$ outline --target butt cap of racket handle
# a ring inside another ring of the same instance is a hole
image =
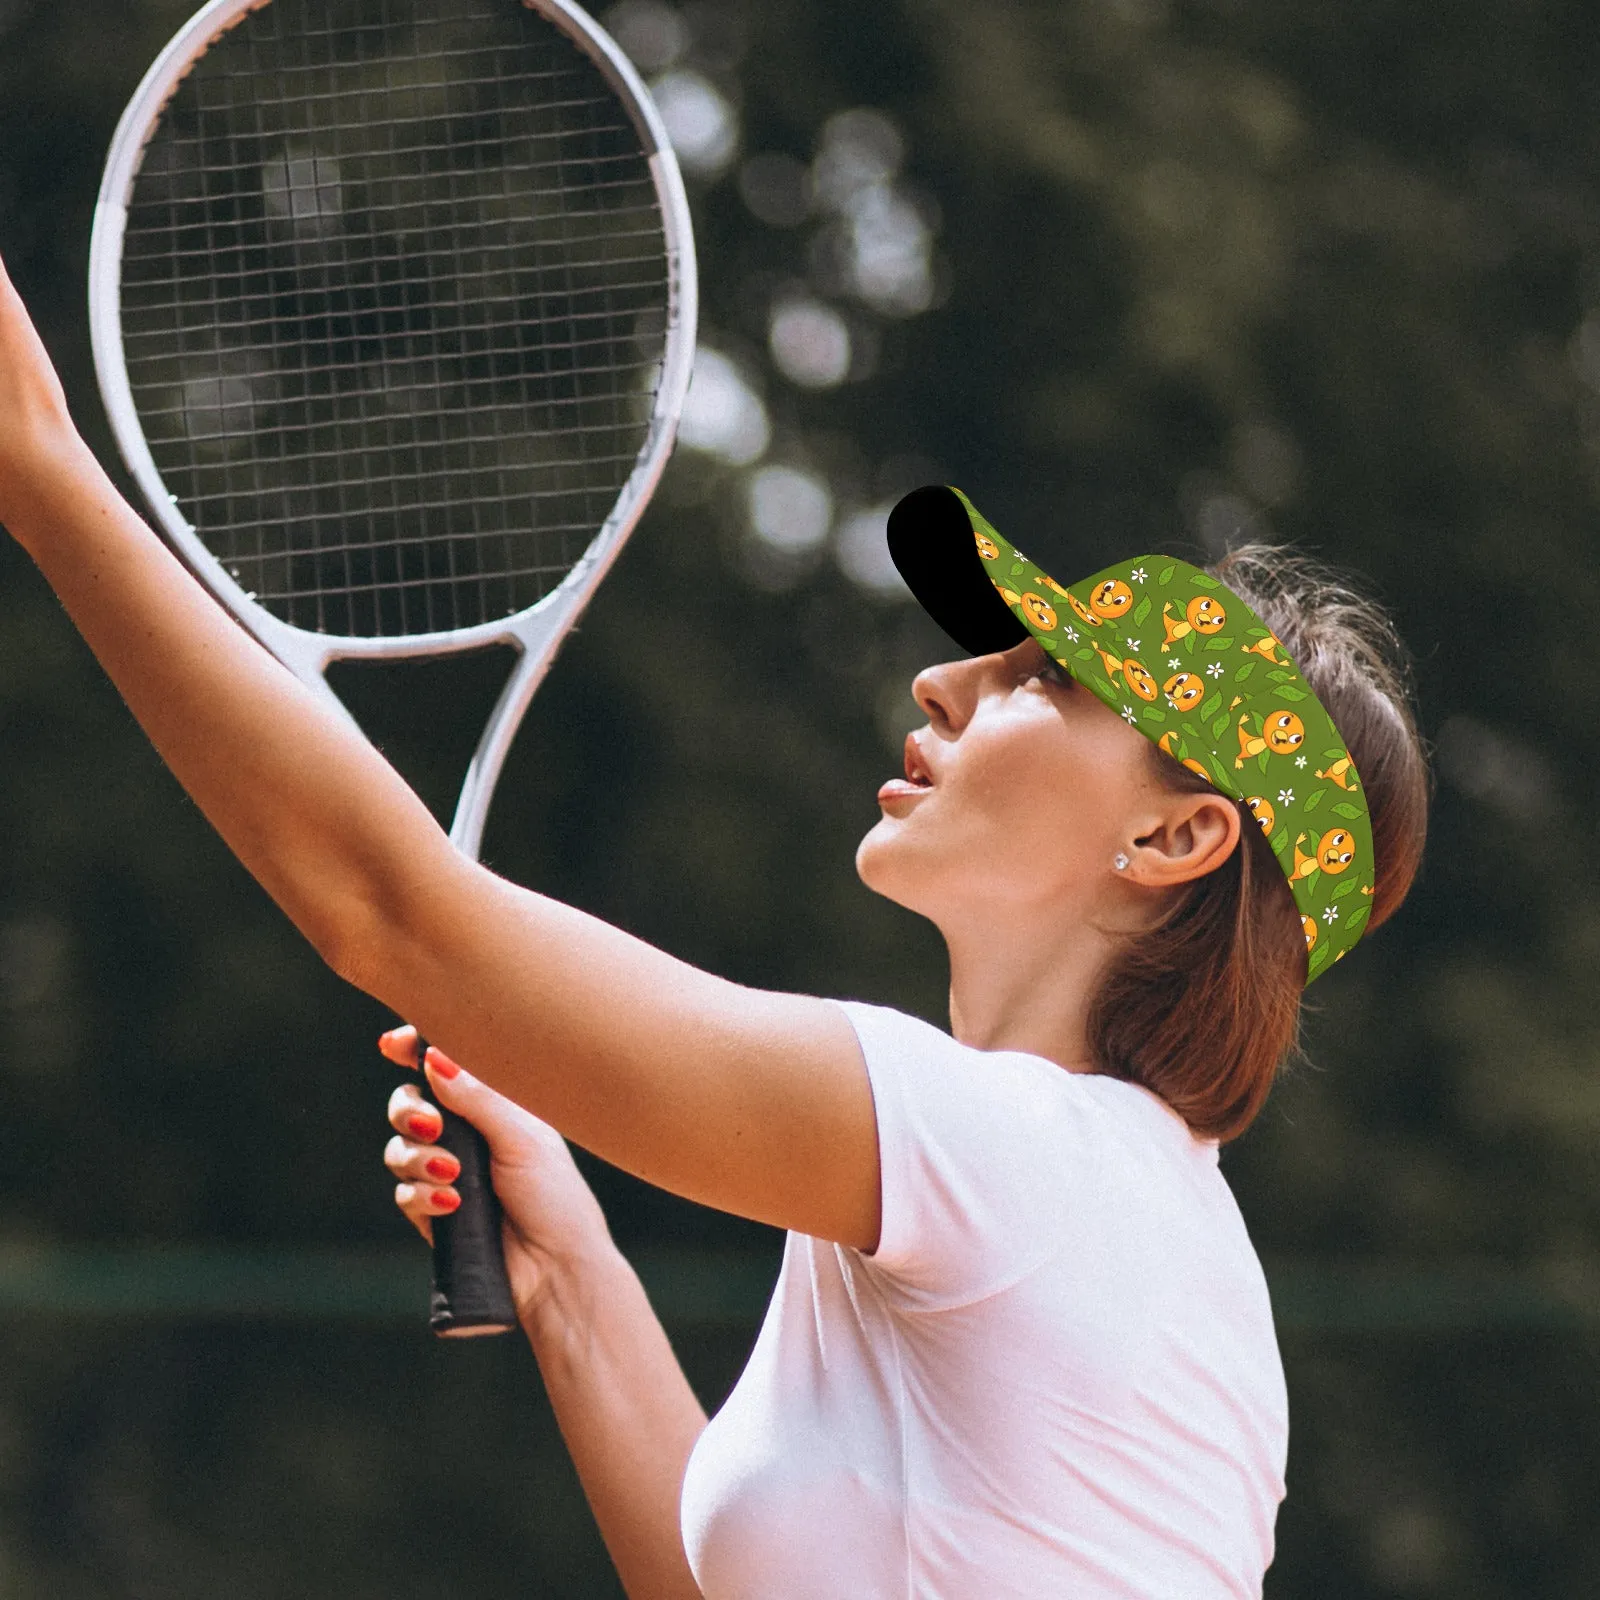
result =
[[[487,1141],[469,1122],[441,1108],[444,1126],[437,1142],[458,1159],[462,1169],[454,1184],[462,1200],[456,1213],[433,1218],[433,1281],[429,1316],[432,1330],[441,1337],[473,1337],[507,1332],[519,1326],[504,1259],[500,1207],[490,1180],[490,1156]]]

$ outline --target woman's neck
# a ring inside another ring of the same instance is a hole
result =
[[[1008,922],[1004,927],[986,926],[944,931],[950,960],[950,1013],[952,1034],[958,1041],[983,1050],[1014,1050],[1038,1055],[1076,1073],[1097,1071],[1086,1040],[1089,1009],[1113,950],[1110,940],[1090,929]]]

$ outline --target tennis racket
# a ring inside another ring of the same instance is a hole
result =
[[[641,516],[670,454],[691,371],[697,303],[693,240],[682,181],[656,107],[621,50],[568,0],[211,0],[175,37],[144,79],[117,128],[101,189],[90,254],[91,329],[99,383],[121,453],[166,536],[218,601],[313,692],[349,716],[323,675],[337,659],[400,660],[509,644],[518,656],[465,776],[450,838],[476,860],[491,796],[519,722],[561,643]],[[442,1140],[462,1162],[460,1210],[436,1221],[431,1326],[442,1335],[492,1334],[515,1325],[484,1141],[452,1116]]]

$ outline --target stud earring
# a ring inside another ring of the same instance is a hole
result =
[[[1115,857],[1113,863],[1116,870],[1121,871],[1126,869],[1130,863],[1130,857],[1125,853],[1119,851]]]

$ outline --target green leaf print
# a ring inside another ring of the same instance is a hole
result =
[[[1352,911],[1346,923],[1346,929],[1347,935],[1356,933],[1365,922],[1369,914],[1369,906],[1363,903]]]
[[[1271,842],[1271,847],[1276,854],[1282,855],[1288,842],[1287,827],[1279,830]]]
[[[1198,715],[1203,720],[1210,720],[1221,706],[1221,699],[1219,694],[1213,693],[1208,696],[1200,707]]]
[[[1315,975],[1329,959],[1330,946],[1326,944],[1319,944],[1317,948],[1312,951],[1308,963],[1308,978]]]
[[[1326,793],[1326,789],[1322,788],[1312,792],[1306,799],[1303,805],[1303,811],[1308,812],[1315,810]]]
[[[1211,651],[1221,651],[1231,648],[1235,642],[1234,638],[1225,636],[1217,636],[1210,639],[1207,644],[1206,648]]]
[[[1335,760],[1343,758],[1347,756],[1347,751],[1339,747],[1333,747],[1322,752],[1323,758]]]
[[[1175,565],[1169,565],[1160,572],[1157,582],[1159,587],[1164,587],[1168,585],[1174,576],[1176,569]]]
[[[1268,670],[1267,677],[1274,682],[1292,682],[1294,674],[1281,667],[1273,667]]]
[[[1191,582],[1194,587],[1210,590],[1214,590],[1221,587],[1220,581],[1208,575],[1199,572],[1191,574]]]
[[[1192,655],[1197,645],[1197,635],[1192,631],[1184,636],[1183,641],[1183,647],[1186,654]]]
[[[1229,715],[1225,713],[1211,724],[1212,737],[1218,740],[1222,739],[1229,725]]]
[[[1235,670],[1233,681],[1237,683],[1247,680],[1255,671],[1257,664],[1254,660],[1243,664]]]
[[[1080,661],[1093,659],[1095,654],[1094,650],[1090,647],[1086,646],[1082,646],[1073,653],[1075,659]]]
[[[1351,878],[1343,880],[1333,891],[1329,900],[1338,900],[1352,892],[1357,888],[1357,880]]]
[[[1164,723],[1166,719],[1166,713],[1154,705],[1147,705],[1142,714],[1144,720],[1155,723]]]
[[[1350,819],[1358,818],[1363,814],[1362,809],[1348,802],[1341,802],[1336,804],[1331,808],[1335,814]]]
[[[1264,627],[1252,626],[1245,629],[1246,634],[1250,637],[1259,639],[1264,638],[1269,636],[1268,631]]]
[[[1299,702],[1308,698],[1307,692],[1287,684],[1279,686],[1275,692],[1277,697],[1290,702]]]
[[[1132,621],[1136,626],[1143,623],[1151,611],[1153,602],[1149,596],[1145,596],[1140,601],[1133,613]]]

